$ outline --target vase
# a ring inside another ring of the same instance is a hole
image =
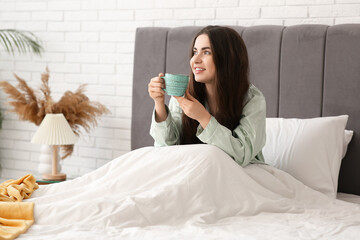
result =
[[[52,171],[52,164],[53,154],[53,150],[52,146],[43,144],[41,147],[40,152],[39,162],[38,171],[42,176],[42,174],[51,173]],[[57,168],[60,173],[61,170],[61,166],[58,160],[57,164]],[[60,159],[60,155],[58,150],[58,158],[56,159]]]

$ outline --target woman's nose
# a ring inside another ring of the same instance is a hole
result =
[[[202,59],[199,53],[198,55],[194,55],[194,62],[197,63],[202,61]]]

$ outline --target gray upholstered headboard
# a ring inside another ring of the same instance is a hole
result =
[[[274,26],[233,27],[241,34],[247,46],[250,60],[250,81],[264,93],[267,103],[267,117],[286,117],[306,118],[349,114],[347,129],[354,130],[354,136],[348,148],[348,152],[342,163],[339,178],[339,191],[347,193],[360,194],[360,28],[360,24],[348,24],[331,26],[322,25]],[[136,36],[133,83],[132,128],[131,140],[132,149],[153,145],[153,140],[149,135],[149,131],[153,102],[148,95],[147,86],[150,78],[162,72],[189,74],[189,49],[193,36],[203,27],[188,27],[170,28],[150,27],[137,29]]]

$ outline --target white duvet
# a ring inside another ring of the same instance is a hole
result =
[[[220,149],[209,145],[187,145],[167,147],[149,147],[136,150],[117,158],[95,171],[76,179],[57,184],[41,186],[28,201],[35,201],[35,224],[25,233],[17,239],[87,239],[227,239],[360,239],[360,205],[333,200],[322,194],[307,187],[286,173],[266,165],[252,165],[242,168]]]

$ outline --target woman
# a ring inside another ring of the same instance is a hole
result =
[[[232,28],[217,26],[206,26],[195,37],[192,44],[190,64],[191,70],[189,85],[184,97],[172,97],[168,108],[164,102],[164,83],[161,72],[157,77],[152,78],[148,86],[149,95],[154,100],[155,106],[150,132],[155,141],[155,146],[163,146],[179,144],[207,143],[218,147],[230,155],[240,166],[245,166],[251,163],[265,163],[261,150],[265,143],[265,129],[266,107],[265,100],[261,92],[254,86],[250,84],[248,79],[249,67],[247,49],[240,35]]]

